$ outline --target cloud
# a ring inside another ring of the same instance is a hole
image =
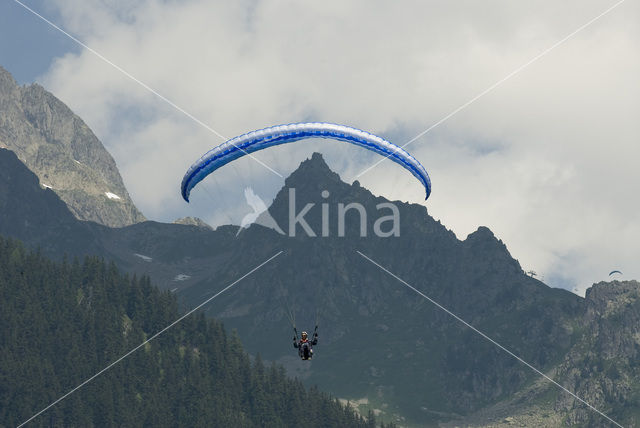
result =
[[[607,1],[533,2],[322,2],[258,1],[214,2],[57,0],[63,26],[103,55],[228,138],[273,124],[311,120],[332,121],[362,128],[403,144],[612,5]],[[462,238],[482,224],[490,227],[526,268],[560,279],[555,285],[583,289],[615,268],[639,279],[640,232],[637,213],[640,209],[639,129],[640,69],[638,4],[626,2],[406,148],[423,163],[433,178],[433,194],[427,205],[430,212]],[[43,78],[44,84],[83,117],[114,155],[133,199],[147,216],[161,221],[195,214],[215,223],[239,222],[246,211],[242,190],[249,185],[265,200],[274,195],[283,180],[250,159],[242,159],[204,183],[206,189],[188,206],[181,201],[178,188],[187,166],[222,140],[87,51],[60,57]],[[314,150],[321,150],[343,178],[351,179],[378,159],[360,150],[326,142],[309,142],[262,152],[255,156],[285,176]],[[390,198],[422,202],[420,186],[398,186],[412,180],[402,169],[386,162],[359,178],[363,185]]]

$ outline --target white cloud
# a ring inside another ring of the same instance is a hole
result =
[[[306,120],[334,121],[374,131],[401,145],[613,4],[609,1],[531,2],[301,2],[297,1],[181,2],[147,0],[142,2],[57,0],[65,26],[87,44],[227,137],[269,125]],[[631,277],[640,278],[640,227],[637,213],[640,209],[639,127],[640,69],[638,3],[625,3],[406,148],[426,166],[433,179],[433,194],[427,205],[430,212],[462,238],[482,224],[490,227],[527,269],[575,283],[581,290],[617,267]],[[134,200],[148,217],[163,220],[198,214],[213,223],[239,222],[246,212],[242,190],[249,185],[264,198],[274,194],[283,181],[250,159],[241,160],[207,181],[201,194],[188,206],[179,199],[179,181],[189,165],[221,140],[88,52],[61,57],[44,78],[44,84],[87,121],[115,157]],[[313,142],[262,152],[255,156],[285,175],[314,150],[322,150],[343,178],[352,178],[376,159],[355,148]],[[401,169],[387,162],[360,178],[363,185],[390,198],[422,202],[420,186],[397,186],[412,179]]]

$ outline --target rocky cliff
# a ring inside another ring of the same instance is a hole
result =
[[[636,426],[640,418],[640,321],[640,283],[636,281],[615,281],[594,284],[586,293],[584,314],[581,319],[583,328],[581,340],[573,347],[558,370],[559,377],[564,379],[566,387],[598,409],[624,422],[635,421],[626,426]],[[556,409],[569,413],[567,423],[595,427],[602,426],[602,418],[569,396],[564,395],[559,397],[555,404]]]
[[[120,227],[146,220],[133,203],[124,185],[114,160],[86,124],[63,103],[39,85],[19,86],[7,70],[0,66],[0,147],[13,151],[24,164],[37,175],[43,188],[50,188],[63,200],[77,219],[92,221],[112,227]]]

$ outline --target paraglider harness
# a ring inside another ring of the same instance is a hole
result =
[[[316,309],[315,328],[312,338],[302,338],[298,339],[298,334],[295,319],[295,312],[291,310],[291,308],[285,300],[287,311],[287,315],[294,331],[293,344],[294,348],[298,349],[298,354],[302,360],[310,360],[313,356],[313,349],[312,347],[318,343],[318,319],[319,311]],[[302,333],[306,336],[306,331]]]
[[[318,340],[318,334],[317,332],[318,328],[317,324],[316,324],[312,340],[310,340],[307,338],[302,338],[298,341],[298,334],[295,325],[294,328],[293,346],[298,349],[298,354],[302,360],[310,360],[313,356],[313,350],[312,346],[317,344]]]

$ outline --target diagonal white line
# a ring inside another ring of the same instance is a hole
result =
[[[619,0],[619,1],[566,36],[541,52],[537,55],[508,74],[463,104],[455,109],[422,132],[418,134],[400,147],[404,148],[429,132],[459,112],[487,94],[550,52],[574,36],[578,33],[598,20],[613,10],[626,0]],[[374,168],[381,163],[388,159],[389,155],[357,174],[354,178],[357,178]]]
[[[274,259],[284,252],[281,250],[259,265],[255,267],[250,271],[214,295],[161,330],[107,366],[53,402],[17,426],[19,428],[28,423],[61,401],[111,368],[142,347],[174,326],[223,293]]]
[[[624,428],[623,426],[593,406],[536,368],[476,328],[449,310],[415,288],[402,279],[385,268],[361,252],[357,250],[355,251],[370,262],[424,298],[484,338],[540,375],[570,395],[620,428]]]
[[[211,127],[149,86],[101,54],[78,39],[26,5],[19,0],[13,0],[18,4],[31,13],[52,27],[60,32],[79,45],[86,49],[111,66],[147,90],[152,93],[175,109],[182,113],[195,122],[224,140],[229,140]],[[281,178],[283,178],[282,175],[252,155],[241,148],[233,145],[264,167]]]

